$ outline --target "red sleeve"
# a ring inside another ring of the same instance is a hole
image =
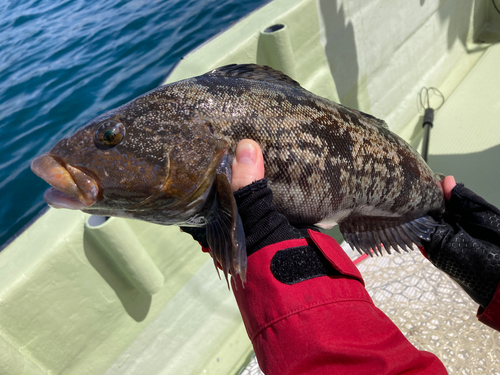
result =
[[[485,309],[480,307],[477,314],[477,317],[481,322],[498,331],[500,331],[500,284],[499,284],[493,297],[491,301]]]
[[[266,375],[319,374],[447,374],[446,370],[438,358],[432,354],[415,348],[384,313],[375,307],[365,288],[360,273],[336,241],[326,235],[310,231],[312,240],[304,239],[291,240],[268,246],[249,256],[248,260],[247,281],[244,289],[238,278],[238,288],[233,284],[233,290],[249,336],[252,342],[261,369]],[[290,285],[277,281],[271,273],[270,266],[273,256],[281,250],[310,244],[314,242],[330,262],[343,275],[339,276],[321,276]]]

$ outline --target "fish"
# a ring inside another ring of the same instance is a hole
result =
[[[269,67],[252,64],[231,64],[197,76],[159,87],[93,119],[73,134],[58,141],[51,150],[32,160],[31,171],[53,186],[44,193],[44,200],[52,207],[80,210],[89,214],[131,218],[159,224],[198,227],[204,228],[214,261],[220,265],[227,279],[229,273],[245,282],[247,260],[244,231],[231,188],[231,165],[237,143],[244,138],[255,140],[262,148],[268,185],[273,190],[273,203],[291,224],[308,224],[328,228],[338,225],[346,241],[361,253],[382,255],[382,250],[408,251],[429,239],[438,223],[432,218],[444,211],[443,193],[439,183],[442,177],[431,170],[415,149],[389,129],[385,121],[313,94],[285,74]]]

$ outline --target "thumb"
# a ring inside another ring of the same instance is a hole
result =
[[[442,184],[444,195],[446,200],[450,200],[451,196],[451,193],[456,184],[455,179],[453,176],[446,176],[442,182]]]
[[[264,165],[262,152],[260,146],[254,140],[244,139],[239,142],[236,149],[236,156],[232,166],[232,179],[231,183],[233,192],[260,179],[264,178]]]

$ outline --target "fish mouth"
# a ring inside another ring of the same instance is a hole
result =
[[[64,208],[77,210],[90,207],[97,202],[99,191],[98,185],[95,179],[89,176],[88,174],[77,168],[58,160],[54,157],[46,153],[34,159],[31,164],[31,169],[34,173],[53,187],[49,189],[44,193],[44,199],[47,204],[55,208]]]

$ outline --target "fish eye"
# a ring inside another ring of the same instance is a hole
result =
[[[106,120],[98,126],[95,135],[95,143],[98,148],[105,148],[103,149],[111,148],[119,144],[123,139],[125,135],[125,128],[123,124],[119,122],[112,120]]]

